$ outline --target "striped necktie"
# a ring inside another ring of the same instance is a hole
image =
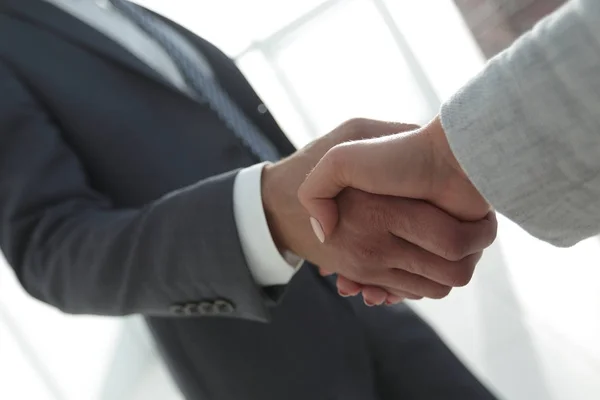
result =
[[[140,7],[133,4],[126,0],[110,0],[115,8],[137,25],[163,47],[166,53],[170,56],[182,75],[186,83],[200,99],[204,101],[216,114],[222,121],[242,142],[255,156],[264,161],[277,161],[280,157],[277,150],[248,118],[221,87],[216,80],[205,76],[201,69],[197,67],[192,59],[174,43],[168,33],[168,25]]]

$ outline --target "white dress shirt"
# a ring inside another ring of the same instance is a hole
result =
[[[263,208],[261,188],[261,178],[265,162],[245,169],[239,172],[234,182],[234,214],[242,248],[250,270],[256,282],[261,286],[283,285],[288,283],[301,264],[301,260],[291,255],[284,258],[276,247],[270,233]],[[157,71],[185,93],[189,93],[189,89],[176,65],[162,47],[140,28],[114,8],[108,0],[45,0],[50,2],[104,34],[127,49],[134,55]],[[193,57],[206,74],[212,74],[210,67],[203,56],[183,37],[173,30],[172,38],[181,48]]]

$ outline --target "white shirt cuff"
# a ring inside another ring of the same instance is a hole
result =
[[[291,253],[286,252],[285,257],[281,254],[275,245],[268,226],[262,202],[261,181],[263,168],[268,163],[261,163],[242,170],[237,175],[234,184],[233,200],[234,208],[234,215],[241,244],[249,269],[258,285],[265,286],[284,285],[288,283],[302,264],[303,260]]]

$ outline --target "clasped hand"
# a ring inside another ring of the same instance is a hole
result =
[[[455,287],[467,285],[483,252],[495,239],[497,224],[489,205],[471,184],[456,161],[446,141],[442,127],[437,119],[424,128],[408,125],[358,119],[348,122],[286,159],[266,169],[263,175],[263,200],[270,228],[276,243],[282,249],[289,250],[319,266],[323,274],[336,273],[339,293],[344,296],[355,295],[361,292],[367,305],[398,302],[404,299],[443,298]]]

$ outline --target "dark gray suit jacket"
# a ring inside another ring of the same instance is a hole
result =
[[[254,284],[240,246],[232,209],[232,188],[237,169],[257,162],[205,105],[190,99],[116,43],[71,16],[40,0],[0,0],[0,245],[24,288],[33,296],[68,313],[108,315],[143,314],[179,386],[189,399],[272,400],[410,398],[488,398],[489,394],[464,369],[427,326],[406,308],[369,310],[360,303],[340,299],[327,281],[319,277],[310,266],[305,266],[286,288],[261,288]],[[284,155],[295,151],[270,114],[258,112],[262,103],[233,63],[211,44],[176,26],[206,57],[223,87]]]

